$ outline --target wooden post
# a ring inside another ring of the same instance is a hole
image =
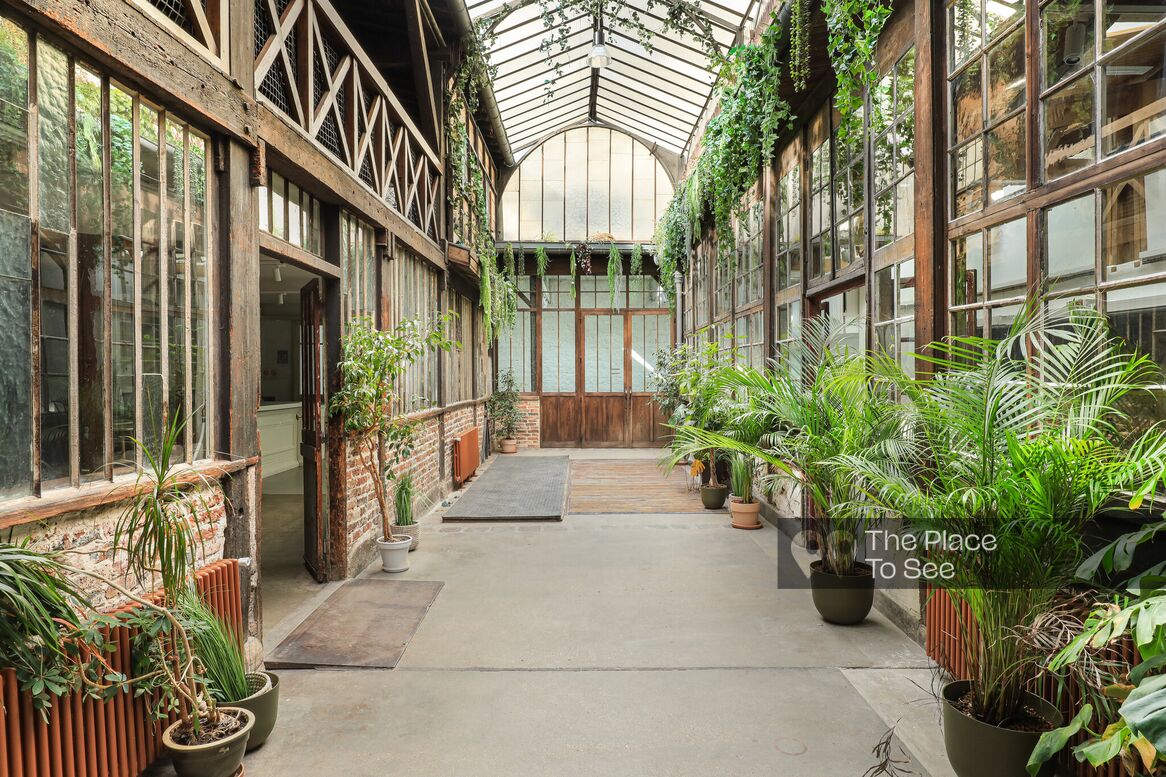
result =
[[[946,242],[946,215],[947,191],[944,108],[945,80],[944,6],[942,0],[916,0],[915,35],[917,49],[915,79],[916,138],[915,159],[915,268],[916,290],[915,331],[917,349],[921,349],[945,334]]]

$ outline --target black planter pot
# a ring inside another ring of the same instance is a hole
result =
[[[729,490],[728,486],[706,486],[701,486],[701,498],[703,505],[706,509],[714,510],[723,509],[727,498]]]
[[[990,725],[969,716],[957,709],[954,703],[967,694],[971,687],[971,681],[963,680],[947,684],[942,690],[944,740],[949,761],[957,777],[1028,777],[1026,766],[1030,756],[1042,733],[1021,731]],[[1030,709],[1055,728],[1062,724],[1062,716],[1054,706],[1037,696],[1026,694]],[[1039,777],[1052,777],[1055,770],[1055,759],[1047,762],[1039,773]]]
[[[874,578],[870,566],[862,563],[855,564],[861,573],[853,576],[841,576],[830,573],[823,569],[823,563],[820,559],[811,564],[810,581],[814,605],[824,620],[837,625],[852,625],[860,623],[866,618],[873,606],[874,596]]]

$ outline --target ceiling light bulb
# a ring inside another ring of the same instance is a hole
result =
[[[588,64],[593,69],[601,69],[607,67],[611,64],[611,57],[605,45],[602,24],[600,20],[600,27],[596,30],[594,38],[594,44],[588,56]]]
[[[281,263],[277,262],[277,263],[274,269],[274,281],[277,283],[283,283],[281,268]]]

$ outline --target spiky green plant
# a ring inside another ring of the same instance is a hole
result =
[[[394,493],[394,501],[395,523],[399,526],[409,526],[415,524],[413,508],[415,492],[413,477],[411,473],[407,473],[397,478]]]
[[[1132,442],[1119,432],[1129,423],[1121,399],[1161,382],[1158,369],[1148,358],[1130,353],[1123,342],[1111,335],[1104,315],[1088,309],[1073,309],[1067,318],[1042,323],[1033,304],[1018,318],[1005,338],[953,337],[916,356],[917,363],[933,372],[918,379],[905,374],[891,357],[874,358],[875,381],[891,385],[906,400],[895,407],[912,450],[909,468],[889,467],[868,457],[852,456],[845,466],[874,502],[903,519],[904,529],[922,540],[945,531],[948,536],[993,538],[994,548],[977,553],[930,546],[931,559],[950,563],[950,574],[933,579],[971,619],[959,632],[972,683],[971,710],[976,718],[994,725],[1007,725],[1023,715],[1024,693],[1043,654],[1021,635],[1052,607],[1057,592],[1072,581],[1084,553],[1085,527],[1102,506],[1130,491],[1136,503],[1161,485],[1166,459],[1166,436],[1156,427]]]
[[[200,673],[207,690],[216,702],[226,704],[242,700],[251,694],[246,671],[246,662],[238,639],[212,608],[194,591],[187,590],[179,597],[178,606],[179,618],[188,635],[194,654],[198,660]]]
[[[545,277],[546,272],[549,262],[549,257],[544,246],[539,246],[536,250],[536,271],[539,278]]]
[[[732,492],[744,504],[752,504],[754,500],[753,491],[753,484],[755,461],[752,457],[742,453],[738,453],[731,458],[730,483]]]

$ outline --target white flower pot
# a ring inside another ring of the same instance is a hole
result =
[[[408,554],[413,539],[408,536],[396,536],[386,542],[383,538],[378,538],[376,542],[382,561],[382,571],[393,573],[406,571],[409,567]]]

